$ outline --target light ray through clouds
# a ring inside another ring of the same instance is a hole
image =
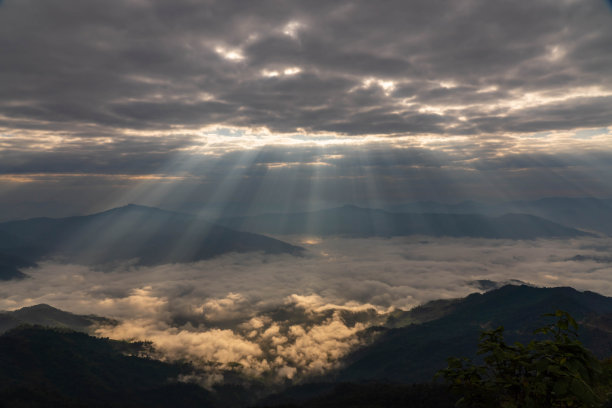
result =
[[[351,147],[343,144],[326,144],[318,148],[310,143],[287,145],[271,145],[249,150],[221,155],[202,154],[197,152],[181,153],[166,158],[166,164],[154,170],[154,174],[135,174],[124,179],[120,176],[111,174],[103,178],[90,174],[66,174],[33,176],[27,173],[18,175],[16,180],[3,184],[6,191],[32,188],[45,183],[44,179],[55,178],[62,188],[68,188],[64,181],[97,177],[100,182],[90,188],[111,188],[113,180],[124,186],[105,196],[94,211],[134,202],[142,204],[178,209],[182,203],[199,202],[201,210],[208,203],[227,204],[224,200],[253,199],[259,213],[268,205],[275,204],[266,197],[283,198],[280,192],[293,191],[302,196],[312,178],[321,178],[319,192],[311,192],[311,200],[316,201],[315,207],[339,205],[352,202],[358,196],[339,194],[356,188],[365,191],[373,186],[357,185],[368,180],[348,176],[359,162],[359,157],[377,150],[377,161],[371,169],[381,201],[410,201],[416,199],[462,200],[471,198],[488,199],[518,198],[523,193],[536,198],[539,190],[542,195],[588,195],[604,195],[610,188],[608,152],[595,153],[595,149],[608,144],[608,134],[593,141],[579,141],[583,149],[572,152],[499,154],[488,152],[486,144],[476,147],[483,153],[467,153],[462,157],[460,144],[453,152],[453,144],[448,141],[445,154],[437,150],[420,150],[408,141],[405,148],[399,148],[397,140],[390,146],[381,143]],[[277,155],[277,164],[266,173],[279,179],[277,184],[261,181],[263,165],[259,152],[267,154],[272,151]],[[417,154],[424,154],[440,163],[422,161]],[[287,194],[284,198],[287,202],[296,202],[296,198]],[[284,210],[288,204],[282,204],[274,210]],[[362,200],[354,204],[367,205],[367,200]],[[523,140],[521,150],[528,148]],[[257,184],[260,188],[259,193],[253,189]],[[241,176],[250,176],[249,182]],[[189,211],[199,211],[192,206]],[[318,160],[321,164],[309,164]]]
[[[606,2],[537,2],[494,5],[484,1],[459,3],[441,10],[428,2],[389,2],[375,7],[367,2],[322,4],[262,2],[259,7],[239,7],[231,2],[220,8],[214,2],[200,8],[187,1],[159,1],[95,3],[96,17],[71,0],[60,7],[33,1],[3,3],[2,25],[5,49],[13,50],[19,37],[21,53],[8,58],[3,73],[7,85],[0,97],[2,145],[3,180],[12,185],[21,180],[21,195],[33,196],[43,182],[27,187],[24,183],[39,174],[54,175],[63,201],[85,213],[95,211],[87,194],[70,194],[71,174],[119,178],[123,164],[116,155],[145,136],[150,139],[137,158],[123,177],[153,177],[151,170],[173,173],[167,177],[182,177],[178,169],[158,161],[174,162],[164,141],[182,134],[187,136],[178,150],[195,156],[199,148],[215,155],[273,145],[299,151],[302,144],[352,146],[360,150],[377,141],[390,147],[418,145],[435,138],[452,154],[453,139],[470,141],[456,153],[482,158],[482,146],[490,142],[489,161],[521,148],[522,154],[540,152],[556,155],[560,148],[588,156],[594,146],[609,152],[609,135],[585,144],[569,135],[608,126],[612,91],[609,74],[610,12],[602,13]],[[157,192],[153,181],[140,183],[132,194],[104,179],[89,189],[114,202],[138,201],[152,205],[169,200],[171,185],[201,202],[220,201],[227,193],[215,193],[211,188],[225,183],[207,176],[206,184],[165,178]],[[478,176],[464,177],[457,173],[476,170],[446,162],[442,170],[427,173],[439,190],[457,189],[469,199]],[[534,186],[529,193],[609,196],[609,185],[591,184],[583,191],[549,186],[549,179],[538,180],[536,169],[522,169]],[[515,172],[490,169],[480,178],[501,191],[494,199],[523,194]],[[402,200],[433,199],[432,191],[404,183]],[[325,181],[320,191],[362,189],[366,186],[331,187]],[[97,145],[104,137],[108,140],[130,139],[114,146]],[[19,21],[38,26],[39,34],[32,36]],[[120,27],[125,17],[139,15],[138,23]],[[585,159],[583,175],[599,178],[595,173]],[[529,138],[533,133],[549,134],[538,142]],[[255,195],[267,197],[265,183]],[[267,78],[260,73],[274,71],[279,75]],[[233,173],[229,161],[222,175]],[[480,188],[480,195],[486,197],[487,188]],[[432,152],[442,148],[427,144]],[[380,194],[392,190],[376,187]],[[177,197],[171,207],[180,208]],[[202,147],[202,136],[210,140]],[[163,21],[158,17],[171,10]],[[42,58],[46,64],[33,64]]]

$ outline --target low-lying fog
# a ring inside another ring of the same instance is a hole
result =
[[[196,263],[143,267],[123,265],[110,272],[80,266],[47,262],[25,272],[32,278],[0,284],[0,309],[10,310],[41,303],[79,314],[94,314],[118,319],[119,325],[95,328],[97,335],[119,339],[151,340],[163,359],[187,359],[202,367],[231,367],[239,363],[246,374],[266,376],[271,379],[294,379],[324,372],[337,364],[338,360],[364,340],[358,333],[369,326],[382,323],[389,312],[395,309],[408,309],[432,299],[460,297],[482,289],[478,280],[502,282],[514,279],[541,286],[568,286],[612,296],[612,238],[585,238],[573,240],[510,241],[474,239],[435,239],[420,237],[381,239],[358,239],[302,237],[280,237],[287,241],[305,246],[309,250],[304,257],[252,254],[234,254]],[[201,380],[209,383],[217,378],[213,375]]]

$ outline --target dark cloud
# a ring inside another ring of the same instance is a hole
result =
[[[41,0],[4,1],[0,15],[0,169],[5,219],[24,213],[16,205],[35,209],[62,196],[68,208],[90,211],[103,209],[91,202],[122,203],[129,198],[149,204],[190,201],[189,208],[223,199],[281,202],[281,209],[301,201],[303,206],[442,198],[459,199],[515,193],[530,196],[537,190],[555,195],[587,193],[610,196],[607,161],[590,159],[597,148],[607,151],[608,136],[570,140],[556,133],[595,128],[609,134],[612,87],[612,15],[603,1],[543,0],[528,2],[472,0],[442,1],[276,1],[110,0],[46,2]],[[562,188],[553,175],[583,188]],[[139,178],[153,175],[164,185]],[[162,200],[161,191],[177,193]],[[290,190],[295,197],[281,197]]]
[[[612,88],[608,68],[612,62],[612,18],[603,1],[539,1],[524,3],[502,1],[412,2],[280,2],[272,0],[253,3],[179,0],[65,2],[58,4],[35,0],[5,2],[0,20],[0,43],[5,57],[0,72],[0,112],[7,118],[61,124],[65,131],[85,122],[116,129],[195,127],[221,123],[243,126],[265,126],[275,131],[288,132],[300,129],[356,134],[373,133],[457,133],[449,127],[458,123],[457,116],[449,112],[438,115],[422,115],[418,109],[424,105],[436,106],[482,104],[466,115],[471,126],[461,128],[468,134],[495,131],[533,131],[582,126],[605,126],[611,123],[606,109],[587,109],[602,102],[588,96],[578,103],[578,111],[591,113],[582,122],[565,118],[578,102],[569,100],[550,105],[543,101],[535,111],[545,111],[547,118],[528,121],[510,113],[491,117],[483,104],[497,100],[511,100],[527,92],[560,92],[570,95],[579,87],[597,86],[609,94]],[[363,88],[367,79],[393,81],[397,88],[384,92],[376,84]],[[285,76],[284,70],[299,67],[300,73]],[[267,79],[262,73],[277,71],[279,76]],[[412,97],[409,107],[400,103],[404,97]],[[439,83],[453,83],[446,88]]]

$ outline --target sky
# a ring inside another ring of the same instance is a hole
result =
[[[470,199],[490,201],[562,196],[612,197],[612,7],[605,0],[538,0],[528,1],[476,0],[300,1],[90,0],[5,0],[0,3],[0,219],[85,214],[131,203],[195,212],[211,208],[261,212],[313,209],[351,203],[369,207],[421,200],[453,202]]]

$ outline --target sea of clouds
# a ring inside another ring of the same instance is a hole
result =
[[[126,264],[111,271],[76,265],[46,262],[25,271],[32,278],[2,283],[0,287],[0,309],[9,310],[42,303],[78,314],[94,314],[116,319],[118,324],[95,327],[93,334],[118,339],[153,341],[157,358],[170,361],[188,360],[209,374],[192,378],[206,385],[222,380],[218,370],[236,369],[245,374],[275,381],[297,380],[324,373],[337,366],[343,357],[370,339],[363,331],[371,326],[382,324],[390,312],[399,309],[406,310],[433,299],[461,297],[483,289],[482,281],[506,282],[513,279],[540,286],[568,286],[612,296],[612,239],[591,237],[572,240],[541,240],[527,241],[406,237],[386,239],[365,239],[298,237],[281,238],[308,248],[305,256],[253,254],[232,254],[197,263],[142,267]]]

